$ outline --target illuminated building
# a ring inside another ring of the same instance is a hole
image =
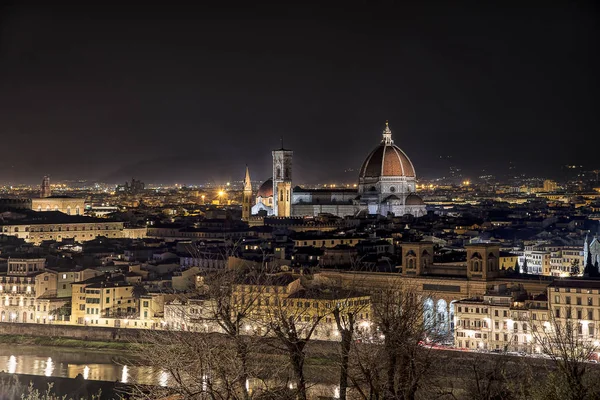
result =
[[[247,221],[250,219],[251,206],[252,188],[251,183],[248,166],[246,168],[246,173],[244,181],[243,193],[242,208],[242,220]]]
[[[386,123],[381,142],[366,158],[360,170],[357,189],[346,188],[342,189],[305,189],[298,187],[292,188],[292,151],[283,149],[273,151],[273,176],[262,185],[257,194],[256,202],[252,209],[253,215],[262,211],[269,215],[283,217],[294,216],[298,217],[315,216],[326,213],[342,217],[363,214],[373,214],[401,216],[407,214],[419,217],[425,215],[426,207],[423,201],[416,193],[416,175],[414,167],[407,155],[394,143],[389,125]],[[268,188],[272,181],[272,190]]]
[[[43,198],[50,197],[51,195],[51,190],[50,186],[49,177],[48,176],[44,176],[41,186],[40,191],[40,197]]]
[[[31,200],[32,204],[31,206],[32,210],[39,212],[54,211],[58,211],[68,215],[83,215],[85,207],[85,200],[83,199],[66,196],[47,196],[42,198],[35,198]]]

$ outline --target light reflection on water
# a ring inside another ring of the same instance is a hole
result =
[[[92,351],[88,350],[77,350],[38,346],[14,346],[10,348],[0,347],[0,371],[23,374],[75,378],[80,375],[87,380],[95,380],[152,385],[169,386],[172,382],[168,372],[159,368],[155,368],[148,366],[136,366],[126,360],[118,358],[123,354]],[[311,391],[319,391],[323,396],[339,398],[339,387],[328,384],[317,384],[311,387]],[[246,387],[251,390],[256,386],[260,386],[260,381],[246,381]],[[208,376],[202,375],[202,389],[207,390]],[[294,385],[290,382],[289,386],[292,390]]]
[[[127,365],[123,361],[116,360],[117,356],[104,353],[78,350],[75,352],[69,349],[48,348],[40,346],[16,346],[9,348],[0,348],[0,371],[11,373],[74,378],[81,374],[84,379],[129,383],[147,384],[169,386],[169,376],[166,372],[152,367]]]

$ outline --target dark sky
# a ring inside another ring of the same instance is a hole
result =
[[[358,169],[366,155],[380,140],[385,120],[389,120],[396,143],[409,154],[420,177],[444,176],[449,165],[459,166],[475,177],[484,170],[502,173],[512,159],[523,172],[550,175],[563,164],[574,162],[600,168],[600,120],[598,111],[599,13],[592,3],[556,2],[526,6],[526,2],[504,2],[493,5],[418,2],[401,4],[367,2],[351,7],[349,2],[327,8],[303,5],[247,5],[243,8],[225,1],[229,8],[192,8],[167,1],[161,6],[110,5],[106,2],[51,6],[16,2],[0,6],[0,131],[1,137],[0,182],[38,182],[45,173],[54,179],[93,179],[116,182],[135,176],[149,182],[197,182],[239,179],[247,162],[255,180],[270,177],[270,152],[284,136],[284,146],[295,150],[295,180],[312,182],[355,179],[357,172],[343,173],[346,168]],[[450,154],[453,160],[439,159]]]

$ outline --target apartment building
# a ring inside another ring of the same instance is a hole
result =
[[[570,279],[566,280],[557,280],[548,286],[549,310],[551,314],[549,317],[556,325],[564,327],[570,324],[576,332],[577,338],[585,342],[599,343],[600,337],[598,330],[600,326],[600,280],[582,279]]]
[[[501,286],[480,298],[462,300],[455,303],[455,346],[459,348],[489,350],[529,352],[534,351],[534,339],[532,335],[532,321],[548,321],[548,306],[546,294],[530,297],[523,291],[510,291],[505,286]]]
[[[9,258],[7,264],[7,271],[5,275],[0,275],[0,321],[5,322],[38,323],[46,323],[56,318],[54,311],[66,304],[66,300],[57,299],[57,275],[55,271],[45,270],[45,258]]]

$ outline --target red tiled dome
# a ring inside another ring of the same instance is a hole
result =
[[[392,133],[386,120],[386,126],[383,132],[383,139],[380,145],[373,150],[366,159],[361,168],[359,178],[374,178],[384,176],[394,176],[415,177],[415,170],[409,158],[398,146],[394,145],[392,138]]]
[[[413,193],[409,195],[408,195],[405,202],[406,205],[423,205],[425,204],[421,197]]]
[[[408,156],[398,147],[391,143],[382,142],[379,146],[372,151],[366,159],[361,168],[359,178],[369,177],[390,176],[398,176],[415,177],[415,170]]]
[[[267,198],[273,196],[273,182],[272,178],[270,178],[262,184],[258,190],[257,195],[257,197]]]

